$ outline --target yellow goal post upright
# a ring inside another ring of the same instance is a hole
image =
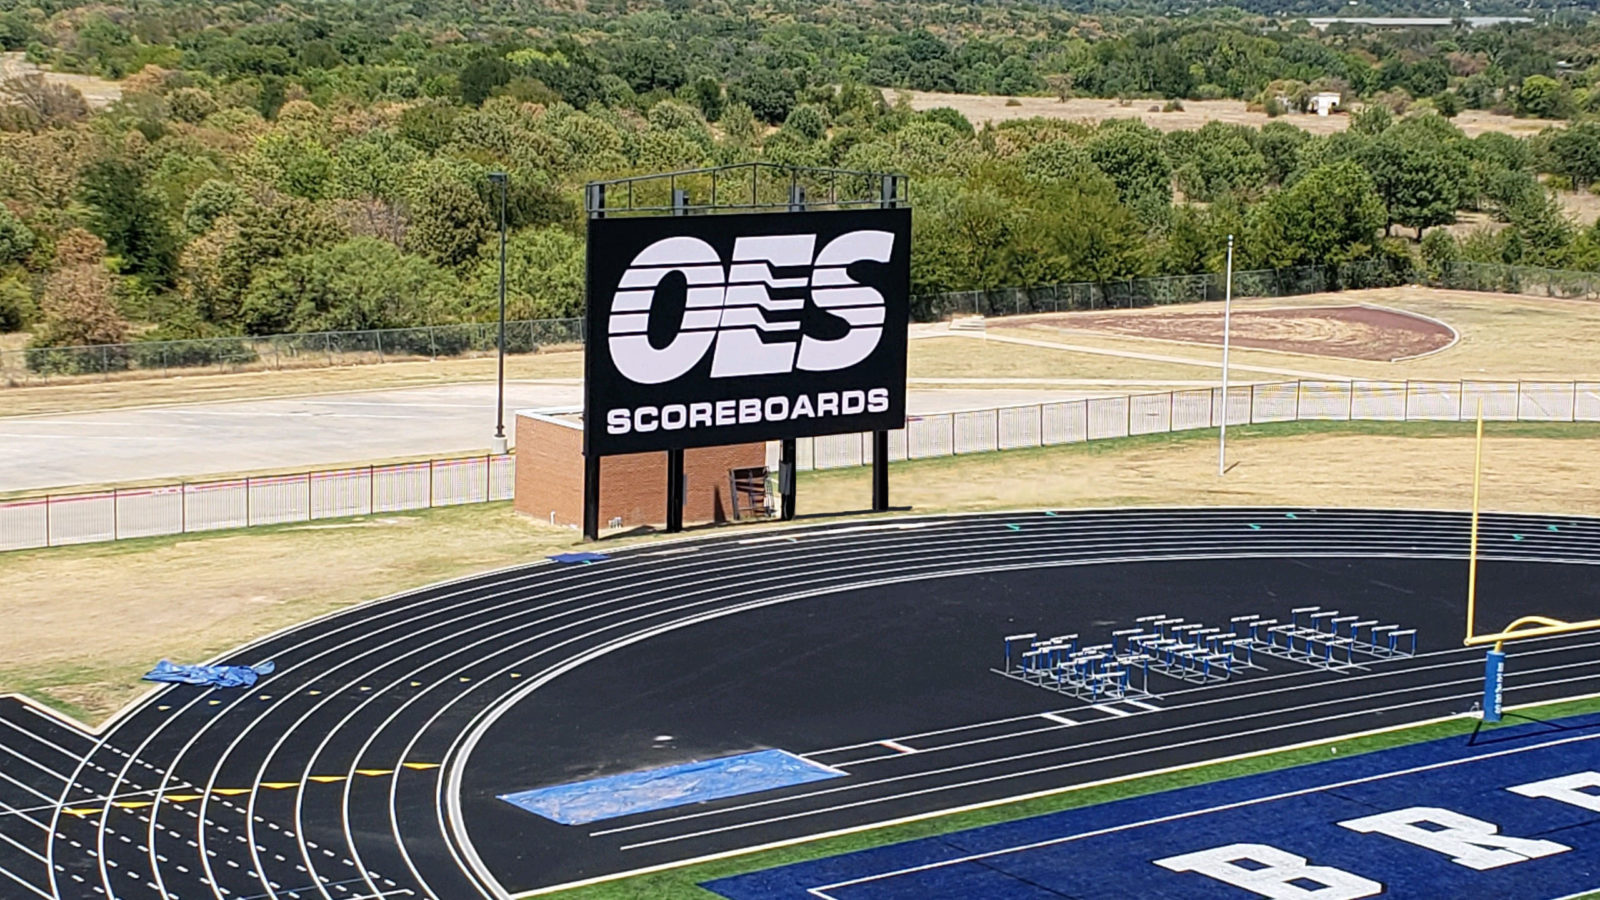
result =
[[[1491,645],[1486,657],[1482,715],[1485,722],[1500,722],[1502,714],[1502,690],[1505,656],[1502,645],[1508,641],[1573,633],[1588,630],[1600,629],[1600,618],[1571,622],[1544,616],[1524,616],[1515,620],[1502,631],[1483,635],[1476,634],[1476,595],[1484,422],[1483,401],[1479,397],[1476,420],[1475,453],[1470,537],[1468,590],[1466,612],[1465,647]]]

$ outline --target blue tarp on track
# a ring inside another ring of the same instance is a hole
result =
[[[571,783],[499,796],[515,806],[562,824],[575,825],[838,777],[843,773],[779,750],[768,750]]]
[[[602,553],[585,551],[578,551],[553,555],[546,558],[555,562],[565,564],[588,563],[603,561],[609,559],[607,555]]]
[[[144,680],[152,681],[203,685],[220,688],[249,687],[254,685],[260,676],[269,675],[276,669],[271,661],[258,664],[253,667],[243,666],[187,665],[174,664],[167,660],[161,660],[154,669],[143,676]]]

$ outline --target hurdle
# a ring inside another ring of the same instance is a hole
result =
[[[993,671],[1025,683],[1093,702],[1154,696],[1149,690],[1149,656],[1129,649],[1124,652],[1122,645],[1134,635],[1130,632],[1119,636],[1110,643],[1079,647],[1077,633],[1038,639],[1038,633],[1012,634],[1004,638],[1004,668]]]

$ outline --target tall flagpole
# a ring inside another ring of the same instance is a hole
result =
[[[1228,238],[1225,283],[1225,303],[1223,353],[1222,363],[1221,424],[1219,435],[1219,452],[1218,473],[1220,478],[1226,472],[1226,431],[1229,407],[1229,364],[1233,254],[1234,248],[1234,236],[1230,234]]]

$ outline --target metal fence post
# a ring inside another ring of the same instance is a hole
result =
[[[329,367],[333,366],[333,359],[331,349],[331,334],[325,332],[324,335],[325,351]]]
[[[251,527],[251,479],[247,476],[245,479],[245,527]]]
[[[107,345],[101,345],[100,349],[101,353],[102,371],[103,381],[109,380],[109,353]]]
[[[307,471],[306,475],[307,495],[307,514],[306,521],[312,521],[314,517],[313,473]]]
[[[187,534],[187,482],[180,483],[180,534]]]
[[[1295,383],[1296,386],[1294,408],[1294,419],[1296,422],[1300,421],[1301,394],[1303,389],[1303,381],[1298,379]]]
[[[1403,407],[1403,413],[1402,420],[1406,422],[1410,422],[1409,409],[1409,403],[1411,391],[1411,382],[1409,378],[1405,382],[1404,386]]]
[[[1514,421],[1521,422],[1521,408],[1522,382],[1520,379],[1516,384],[1516,390],[1514,410]]]
[[[375,467],[369,463],[369,502],[368,515],[372,515],[375,511]]]
[[[435,504],[434,491],[434,484],[435,462],[431,457],[428,462],[428,508],[433,508]]]
[[[492,498],[492,471],[491,454],[485,454],[485,502],[489,502]]]
[[[1355,386],[1354,380],[1346,382],[1348,407],[1347,412],[1347,421],[1354,421],[1353,414],[1353,406]]]
[[[994,411],[995,429],[995,437],[994,444],[996,452],[1001,449],[1001,409],[997,407]]]
[[[45,546],[49,548],[52,544],[51,511],[51,505],[52,501],[51,496],[47,494],[45,498]]]
[[[113,488],[113,540],[114,542],[120,539],[120,494],[118,488]]]

